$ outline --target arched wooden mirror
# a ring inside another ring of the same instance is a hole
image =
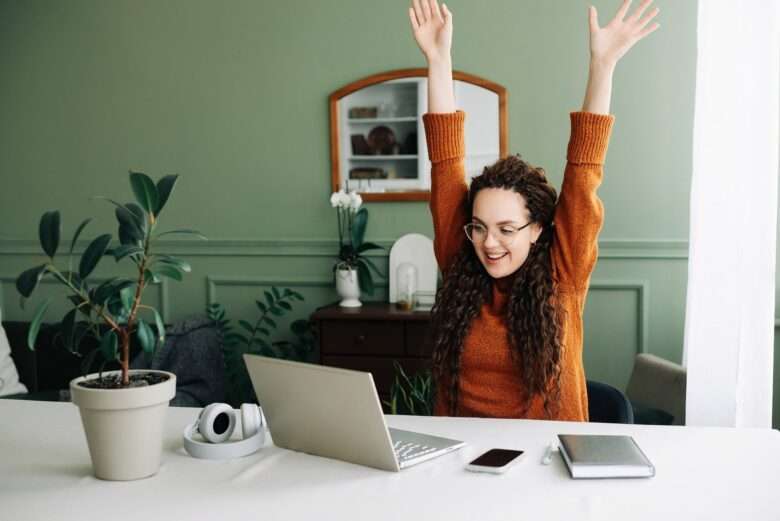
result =
[[[333,192],[345,188],[357,190],[365,201],[427,201],[430,197],[430,165],[428,158],[422,116],[427,110],[427,69],[419,68],[384,72],[361,79],[339,89],[330,95],[332,187]],[[507,155],[508,137],[506,88],[482,78],[459,71],[453,71],[456,106],[466,112],[466,171],[469,178],[479,174],[484,167]]]

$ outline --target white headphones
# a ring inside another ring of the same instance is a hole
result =
[[[234,432],[238,412],[229,405],[224,403],[213,403],[204,408],[200,413],[196,421],[186,427],[183,433],[183,444],[186,451],[193,457],[207,459],[229,459],[241,457],[254,453],[265,444],[265,427],[261,408],[255,404],[247,403],[241,405],[240,412],[241,416],[242,440],[238,441],[228,441]],[[199,433],[207,442],[199,441],[192,438],[195,433]]]

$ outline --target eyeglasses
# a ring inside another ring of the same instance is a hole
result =
[[[501,225],[499,229],[499,233],[493,235],[502,246],[507,248],[511,246],[517,236],[518,232],[530,225],[534,222],[532,221],[520,227],[508,225]],[[464,230],[468,239],[475,244],[481,244],[486,240],[489,232],[488,228],[482,224],[478,223],[469,223],[464,226]]]

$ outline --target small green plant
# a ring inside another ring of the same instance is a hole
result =
[[[39,240],[48,261],[22,272],[16,280],[16,287],[22,298],[22,302],[30,296],[44,277],[50,276],[64,285],[71,294],[67,297],[73,306],[61,319],[60,330],[66,347],[77,355],[86,335],[93,336],[100,345],[85,358],[82,369],[86,371],[97,353],[101,353],[106,361],[118,361],[121,368],[121,378],[117,385],[125,387],[129,385],[130,342],[134,337],[145,353],[150,354],[164,342],[165,329],[162,318],[156,309],[141,303],[143,293],[149,284],[165,277],[181,281],[184,273],[191,271],[190,265],[181,259],[157,252],[155,246],[160,237],[170,234],[189,234],[206,239],[195,230],[176,230],[157,232],[160,214],[172,193],[179,175],[164,176],[156,184],[146,174],[130,171],[129,180],[136,202],[122,204],[105,197],[98,197],[114,205],[118,228],[116,244],[111,234],[103,234],[91,241],[81,256],[76,270],[74,266],[74,249],[80,234],[92,219],[86,219],[78,226],[70,243],[66,268],[57,267],[54,262],[60,243],[61,228],[60,211],[45,212],[39,222]],[[89,278],[105,255],[112,255],[117,262],[127,259],[134,264],[136,274],[133,278],[113,277],[98,284]],[[39,306],[32,318],[27,340],[29,348],[33,349],[45,313],[52,299],[48,299]]]
[[[279,289],[273,286],[270,291],[264,291],[265,302],[259,300],[255,302],[260,314],[253,323],[239,319],[237,331],[226,316],[226,311],[223,305],[219,303],[210,304],[207,309],[208,317],[214,322],[222,346],[227,384],[227,401],[234,405],[255,401],[253,389],[242,355],[248,353],[290,360],[310,362],[315,350],[315,340],[313,328],[308,320],[301,319],[292,322],[289,327],[295,341],[283,340],[271,340],[278,327],[277,320],[293,309],[293,301],[303,302],[303,296],[288,288]]]
[[[398,362],[394,360],[395,378],[390,390],[391,400],[383,402],[389,407],[391,414],[403,414],[423,416],[432,416],[433,406],[432,378],[429,370],[423,371],[409,377]]]

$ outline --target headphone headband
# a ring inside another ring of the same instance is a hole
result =
[[[184,430],[183,435],[183,444],[186,451],[193,457],[204,459],[229,459],[241,457],[251,454],[259,449],[264,445],[265,439],[265,433],[263,428],[259,429],[257,433],[250,437],[239,441],[229,441],[217,444],[198,441],[192,438],[197,428],[197,422],[188,425]]]

